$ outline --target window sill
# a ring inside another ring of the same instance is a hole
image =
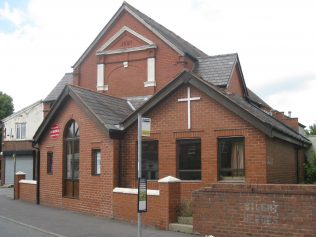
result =
[[[75,197],[67,196],[63,196],[63,198],[71,199],[78,200],[79,200],[79,197]]]
[[[217,182],[222,183],[245,183],[245,179],[227,179],[223,180],[220,180]]]
[[[181,180],[181,183],[198,183],[202,182],[202,180]]]

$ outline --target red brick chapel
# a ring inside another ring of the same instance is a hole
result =
[[[176,218],[179,205],[185,201],[190,201],[193,191],[214,183],[224,182],[253,184],[284,183],[300,183],[303,177],[303,150],[310,142],[298,132],[299,126],[298,119],[289,117],[273,109],[248,88],[243,76],[239,59],[237,54],[210,56],[203,52],[130,5],[125,1],[74,65],[72,73],[67,73],[45,100],[45,119],[34,136],[34,142],[40,150],[39,198],[41,204],[131,221],[137,221],[136,203],[137,173],[137,113],[151,119],[151,133],[149,137],[143,137],[142,148],[142,176],[148,179],[148,212],[143,215],[146,224],[164,228]]]

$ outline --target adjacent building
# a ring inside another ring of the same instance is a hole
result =
[[[26,179],[35,179],[35,158],[34,151],[32,144],[33,136],[43,120],[43,105],[42,101],[38,101],[33,104],[7,117],[2,120],[3,126],[3,138],[2,155],[3,155],[1,167],[2,168],[1,175],[1,181],[2,185],[12,185],[14,182],[14,170],[19,171],[26,173]]]

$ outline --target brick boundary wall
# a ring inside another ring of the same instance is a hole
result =
[[[19,185],[19,198],[17,199],[24,201],[30,202],[35,204],[36,202],[36,181],[30,180],[20,180]]]
[[[218,237],[229,236],[263,236],[267,237],[292,236],[309,237],[316,236],[316,185],[290,185],[268,184],[249,185],[241,184],[214,184],[209,187],[198,190],[193,193],[193,229],[203,235]]]

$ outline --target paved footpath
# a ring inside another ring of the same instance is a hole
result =
[[[128,223],[106,218],[100,218],[55,208],[51,208],[20,201],[14,201],[12,198],[12,189],[4,188],[0,188],[0,237],[12,237],[26,237],[30,236],[47,237],[51,236],[60,237],[137,237],[137,225],[133,225]],[[144,237],[192,237],[197,235],[190,235],[168,231],[164,231],[148,228],[143,228],[142,235]]]

